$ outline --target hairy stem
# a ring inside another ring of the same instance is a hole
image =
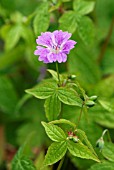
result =
[[[111,142],[112,144],[112,142],[109,131],[108,129],[105,129],[102,134],[102,136],[103,138],[107,131],[107,134],[109,142]]]

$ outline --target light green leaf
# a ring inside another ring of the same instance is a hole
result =
[[[45,108],[46,116],[49,122],[50,121],[57,119],[58,116],[61,110],[61,103],[56,94],[53,94],[53,95],[46,99],[44,106]]]
[[[93,154],[97,157],[97,155],[93,148],[92,144],[91,144],[86,135],[85,132],[80,129],[77,130],[78,136],[80,136],[79,139],[80,137],[81,141],[84,141]]]
[[[113,113],[114,112],[114,108],[112,108],[112,106],[110,102],[102,100],[98,100],[98,101],[103,108],[109,112]]]
[[[104,126],[106,129],[106,127],[109,128],[114,128],[114,114],[106,111],[102,108],[97,106],[97,107],[92,109],[91,112],[93,120],[102,126]]]
[[[51,94],[52,96],[55,91],[57,87],[57,86],[54,82],[50,82],[44,81],[35,87],[34,88],[25,90],[25,92],[34,96],[37,98],[41,99],[45,99],[51,96]]]
[[[10,18],[13,23],[22,23],[24,16],[22,15],[23,14],[18,11],[13,11],[15,12],[11,13]]]
[[[78,32],[80,37],[85,44],[86,45],[90,46],[93,45],[95,38],[94,40],[95,36],[95,31],[94,26],[92,21],[89,17],[85,16],[86,17],[82,17],[79,24],[78,28]]]
[[[56,71],[49,69],[46,70],[51,74],[55,81],[56,80],[58,83],[58,76]],[[61,81],[62,78],[62,77],[63,76],[59,75]]]
[[[68,88],[64,88],[60,87],[58,90],[58,97],[60,101],[66,104],[71,105],[82,107],[82,100],[81,99],[76,92],[77,91],[75,91],[72,89]]]
[[[48,2],[44,2],[46,3],[42,3],[42,5],[38,8],[37,13],[34,19],[33,24],[34,31],[36,35],[38,35],[42,32],[45,32],[49,26],[49,22],[50,20],[48,10]]]
[[[34,48],[34,34],[32,30],[33,29],[29,29],[31,28],[24,26],[26,25],[22,25],[22,28],[21,37],[24,39],[28,46],[32,47],[33,46]],[[28,49],[27,48],[27,50],[28,50]],[[33,51],[32,50],[32,52],[33,52]]]
[[[66,136],[63,130],[59,127],[55,125],[48,123],[42,122],[43,127],[44,126],[46,133],[51,140],[56,142],[60,142],[66,140]]]
[[[8,33],[7,34],[7,38],[5,44],[6,42],[5,46],[6,50],[10,50],[15,47],[15,46],[19,40],[21,35],[21,25],[19,24],[12,26]]]
[[[114,75],[113,74],[109,76],[104,79],[101,79],[101,81],[98,81],[100,82],[96,84],[95,88],[93,88],[94,95],[95,94],[99,95],[97,96],[102,96],[102,98],[107,98],[105,99],[109,98],[109,99],[113,96],[114,92],[114,87],[113,89],[114,84],[113,86],[114,82]]]
[[[13,85],[8,77],[4,76],[0,76],[0,110],[1,110],[6,113],[13,114],[15,107],[16,104],[18,100],[15,90],[13,86]]]
[[[88,147],[79,141],[78,143],[74,143],[73,141],[68,141],[68,149],[72,155],[78,157],[86,159],[91,159],[95,161],[100,162],[98,158],[94,155]]]
[[[74,0],[73,7],[76,12],[82,15],[85,15],[93,11],[95,4],[95,2],[91,1],[78,0]]]
[[[50,147],[48,149],[47,153],[45,157],[44,164],[44,166],[51,165],[59,161],[65,154],[67,150],[67,143],[65,142],[56,142],[52,143]]]
[[[55,120],[50,122],[50,123],[57,124],[67,124],[75,128],[76,126],[77,125],[72,122],[68,120],[64,119],[58,119],[60,120]]]
[[[47,69],[48,72],[53,76],[54,80],[58,81],[58,79],[57,72],[53,70]]]
[[[92,167],[87,170],[114,170],[114,163],[106,162],[102,162],[104,163],[95,164],[91,166]]]
[[[105,158],[112,162],[114,162],[114,144],[112,143],[105,143],[103,150],[102,148],[102,153]]]
[[[80,17],[77,15],[76,14],[74,11],[69,11],[65,13],[60,17],[59,21],[60,25],[59,24],[59,29],[62,29],[63,31],[67,31],[71,33],[74,33],[77,27],[78,20],[80,20]]]

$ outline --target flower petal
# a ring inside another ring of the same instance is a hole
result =
[[[72,40],[68,40],[64,45],[62,50],[65,54],[69,54],[70,50],[75,47],[73,46],[78,42],[76,42]]]
[[[37,50],[35,50],[34,54],[37,55],[44,55],[45,56],[50,52],[49,49],[39,46],[37,46]]]
[[[55,31],[51,33],[52,32],[46,32],[41,34],[41,36],[38,36],[37,40],[36,41],[38,45],[37,48],[34,53],[35,55],[39,55],[39,61],[43,61],[45,63],[51,63],[56,62],[56,61],[60,63],[62,62],[66,62],[67,59],[67,55],[65,54],[69,54],[70,50],[73,48],[76,43],[75,41],[71,40],[68,39],[71,37],[71,34],[67,32],[63,32],[62,30],[57,30]]]
[[[67,55],[65,53],[61,53],[62,58],[62,62],[66,62],[67,60]]]
[[[71,36],[71,33],[65,32],[64,33],[61,29],[60,31],[57,30],[53,32],[54,37],[56,44],[61,45],[61,44],[66,42]]]
[[[52,33],[50,32],[44,32],[46,33],[42,33],[40,37],[39,35],[37,40],[36,38],[36,41],[38,45],[42,45],[48,47],[52,47],[52,40],[51,36],[52,38]]]
[[[56,61],[56,59],[53,53],[49,53],[47,56],[47,60],[48,59],[50,63],[52,63]]]
[[[50,52],[49,49],[38,46],[37,47],[37,51],[36,49],[34,53],[35,55],[39,55],[38,61],[39,60],[40,61],[44,61],[44,63],[49,63],[49,59],[48,61],[47,56],[49,53]]]

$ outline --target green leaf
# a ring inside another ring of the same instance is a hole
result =
[[[77,48],[76,48],[72,50],[71,51],[69,55],[68,62],[68,66],[70,74],[71,73],[78,73],[78,79],[81,83],[81,86],[82,84],[85,88],[85,85],[95,84],[96,82],[100,80],[100,70],[95,61],[95,52],[87,48],[86,46],[82,45],[82,41],[78,41],[78,51]],[[98,94],[94,92],[94,94],[95,94],[97,95]]]
[[[1,110],[6,113],[11,114],[13,114],[15,107],[16,104],[18,100],[17,95],[14,88],[12,83],[8,77],[4,76],[0,76],[0,110]]]
[[[31,28],[24,26],[26,25],[22,25],[22,28],[21,37],[24,39],[28,46],[33,47],[31,46],[35,47],[33,46],[34,44],[34,34],[32,30],[33,29],[29,29]],[[28,49],[27,48],[27,50],[28,50]],[[32,52],[33,52],[33,51],[32,50]]]
[[[98,101],[103,108],[109,112],[113,113],[114,112],[114,108],[112,108],[112,106],[110,102],[102,100],[100,100]]]
[[[19,45],[12,50],[10,52],[8,51],[0,55],[0,70],[5,69],[8,67],[11,67],[11,65],[20,60],[21,57],[22,59],[25,48],[23,45]]]
[[[95,164],[91,166],[92,167],[87,170],[113,170],[114,168],[114,163],[104,162],[103,163]]]
[[[80,17],[77,15],[76,14],[74,11],[69,11],[65,13],[60,17],[59,22],[60,26],[59,24],[59,29],[62,29],[63,31],[67,31],[71,33],[74,33],[77,27],[77,23],[79,19],[80,21]]]
[[[78,0],[74,0],[73,7],[76,12],[82,15],[85,15],[93,11],[95,4],[95,2],[91,1]]]
[[[109,98],[109,99],[113,96],[114,92],[113,83],[114,85],[114,75],[113,74],[109,76],[104,79],[101,79],[101,81],[98,81],[100,82],[96,84],[95,88],[93,88],[94,95],[95,94],[99,96],[102,96],[102,98],[107,98],[105,99]]]
[[[108,48],[106,51],[102,60],[101,67],[102,67],[103,73],[103,74],[107,75],[105,74],[113,74],[114,72],[114,56],[113,58],[114,49],[112,48]]]
[[[60,142],[66,140],[66,136],[63,130],[59,127],[55,125],[48,123],[42,122],[43,127],[44,126],[46,133],[51,140],[56,142]]]
[[[82,17],[79,24],[78,28],[78,32],[80,37],[85,44],[86,45],[90,46],[93,45],[95,36],[95,31],[94,26],[92,21],[89,17],[85,16],[86,17]]]
[[[78,143],[75,143],[71,141],[68,141],[68,149],[72,155],[78,157],[86,159],[91,159],[95,161],[100,162],[98,158],[94,155],[88,147],[79,141]]]
[[[66,104],[71,105],[82,107],[82,101],[76,92],[77,91],[72,90],[74,89],[60,87],[58,90],[58,97],[60,101]]]
[[[31,95],[27,94],[25,94],[18,102],[16,105],[15,109],[15,113],[18,113],[21,108],[25,103],[26,101],[32,97]]]
[[[23,14],[18,11],[14,11],[10,16],[11,21],[14,23],[22,23],[23,21],[23,17],[25,16],[21,15]]]
[[[57,87],[57,86],[54,82],[50,82],[44,81],[35,87],[34,88],[25,90],[25,92],[34,96],[37,98],[41,99],[45,99],[51,96],[51,94],[52,96],[55,91]]]
[[[49,69],[46,70],[51,74],[55,81],[56,80],[58,83],[58,76],[56,71]],[[59,75],[60,76],[60,80],[63,78],[61,77],[63,76]]]
[[[26,141],[20,148],[13,159],[12,164],[12,170],[21,170],[19,169],[24,170],[36,170],[36,169],[33,163],[30,159],[29,156],[30,158],[31,152],[31,140],[33,140],[33,136],[34,138],[36,134],[35,133],[31,133],[28,137]]]
[[[37,169],[38,170],[42,169],[43,170],[50,170],[50,168],[48,167],[40,168],[43,167],[43,163],[45,156],[45,151],[43,150],[41,150],[39,154],[38,155],[38,156],[35,160],[35,165]]]
[[[46,138],[46,134],[42,125],[41,126],[41,121],[45,121],[45,116],[43,107],[44,101],[31,97],[33,98],[29,99],[19,111],[18,115],[20,115],[21,119],[26,121],[20,126],[19,127],[16,132],[17,132],[16,139],[17,144],[20,145],[26,140],[27,136],[27,134],[31,134],[33,132],[39,135],[35,135],[35,139],[33,140],[31,140],[31,146],[34,147],[39,147],[45,142]],[[12,130],[13,128],[13,123],[12,125]],[[12,139],[13,141],[13,137],[12,135]]]
[[[15,160],[12,164],[12,170],[36,170],[36,169],[33,163],[30,159],[23,156],[21,158],[17,158],[19,157],[15,158]]]
[[[91,109],[91,113],[93,120],[102,126],[104,126],[106,129],[106,127],[109,128],[114,128],[114,114],[109,112],[108,112],[102,108],[97,106],[95,108]]]
[[[58,119],[60,120],[55,120],[50,122],[50,123],[57,124],[67,124],[75,128],[76,126],[77,125],[72,122],[68,120],[64,119]]]
[[[59,142],[55,142],[51,144],[51,145],[48,149],[47,153],[45,157],[44,164],[44,166],[51,165],[59,161],[65,154],[67,150],[67,143],[65,142],[61,142],[57,143]]]
[[[58,77],[57,72],[53,70],[47,69],[47,71],[51,74],[54,79],[54,80],[58,81]]]
[[[33,24],[34,31],[36,35],[38,35],[42,32],[45,32],[49,26],[50,16],[49,18],[48,7],[48,2],[44,2],[46,3],[42,3],[42,5],[38,8],[37,13],[37,14],[34,19]]]
[[[4,43],[6,43],[5,46],[6,50],[10,50],[15,47],[15,46],[19,40],[21,35],[21,25],[19,24],[12,26],[8,33],[7,34],[6,42]]]
[[[44,106],[45,108],[46,116],[49,122],[50,121],[57,119],[58,116],[61,110],[61,103],[56,94],[53,94],[53,95],[46,99]]]
[[[85,132],[80,129],[79,130],[78,128],[77,133],[80,137],[78,138],[81,138],[81,142],[83,140],[86,144],[93,154],[97,157],[97,155],[93,148],[92,144],[91,144],[86,135]]]
[[[114,151],[114,144],[112,143],[105,143],[103,150],[102,148],[102,153],[105,158],[112,162],[114,162],[114,153],[113,155]]]

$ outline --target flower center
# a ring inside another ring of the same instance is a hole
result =
[[[51,52],[56,53],[54,54],[58,54],[61,50],[60,46],[58,45],[53,45],[52,50],[51,48]]]

